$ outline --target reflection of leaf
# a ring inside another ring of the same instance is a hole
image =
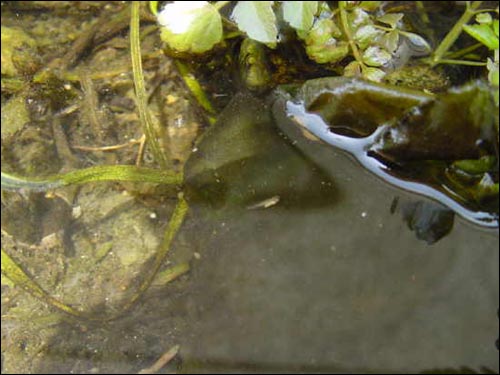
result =
[[[499,42],[498,37],[493,29],[490,25],[484,24],[478,24],[474,25],[464,25],[464,29],[467,33],[490,49],[494,50],[499,48]]]
[[[314,20],[314,16],[317,11],[318,7],[318,1],[283,1],[283,16],[286,21],[296,30],[303,30],[307,31],[311,28]]]
[[[271,44],[271,46],[276,45],[278,31],[276,25],[276,18],[272,8],[272,1],[239,1],[233,10],[232,17],[240,30],[245,32],[250,38],[263,43]]]
[[[222,21],[219,13],[215,7],[206,1],[192,1],[186,2],[180,1],[176,1],[166,5],[164,9],[158,14],[158,21],[163,27],[161,33],[161,39],[165,42],[172,48],[178,51],[185,52],[201,53],[209,50],[222,39]]]

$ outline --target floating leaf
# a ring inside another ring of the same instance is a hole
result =
[[[212,5],[205,1],[174,1],[173,3],[167,4],[164,8],[158,15],[158,21],[163,27],[161,33],[161,39],[174,49],[181,52],[185,52],[202,53],[212,49],[215,44],[221,41],[222,37],[222,21],[218,10]]]
[[[238,1],[232,13],[232,18],[237,24],[239,29],[244,32],[252,39],[272,46],[276,45],[278,32],[276,24],[276,18],[272,8],[272,1]]]
[[[384,49],[377,46],[373,46],[366,49],[363,54],[363,60],[367,65],[377,67],[386,65],[392,58],[391,54]]]
[[[318,1],[283,1],[283,17],[294,29],[299,30],[308,30],[312,27],[314,20],[314,16],[318,9]]]
[[[390,25],[392,29],[396,28],[398,22],[403,18],[403,14],[401,13],[387,13],[377,18],[377,22],[378,21],[382,23]]]
[[[464,25],[463,27],[466,32],[474,38],[486,46],[490,49],[494,50],[499,48],[499,41],[498,37],[495,33],[494,29],[490,25],[484,24],[478,24],[476,25]]]

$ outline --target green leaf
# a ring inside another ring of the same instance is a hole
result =
[[[355,30],[360,26],[372,23],[370,16],[368,13],[357,7],[353,8],[348,14],[348,20],[351,30]]]
[[[384,35],[380,40],[379,44],[391,53],[394,53],[397,49],[399,45],[399,32],[396,30],[392,30]]]
[[[218,10],[212,5],[205,1],[195,1],[191,2],[175,1],[173,3],[167,4],[157,17],[159,22],[162,26],[161,39],[174,49],[181,52],[203,53],[212,49],[214,45],[221,41],[222,37],[222,21]]]
[[[181,184],[183,180],[182,174],[166,170],[162,171],[148,168],[137,167],[129,165],[103,165],[72,171],[65,174],[49,176],[42,179],[31,178],[29,179],[1,172],[1,190],[18,190],[45,191],[64,186],[82,184],[91,182],[106,181],[131,181],[149,183],[169,184],[177,185]]]
[[[335,63],[341,60],[347,56],[349,52],[349,47],[347,42],[339,42],[334,44],[320,45],[312,45],[306,47],[306,52],[311,59],[321,64],[324,63]]]
[[[376,46],[373,46],[366,49],[363,54],[363,60],[367,65],[377,67],[386,65],[392,58],[391,54],[384,49]]]
[[[365,49],[366,48],[373,43],[375,39],[384,33],[383,31],[377,29],[371,25],[365,25],[358,28],[353,36],[353,38],[361,49]]]
[[[494,50],[499,48],[499,42],[498,37],[493,29],[490,25],[484,24],[479,24],[475,25],[464,25],[463,27],[466,32],[471,36],[486,46],[490,49]]]
[[[476,17],[476,22],[480,24],[491,24],[492,22],[492,18],[490,14],[488,13],[479,13]]]
[[[318,7],[318,1],[283,1],[283,17],[294,29],[299,30],[303,30],[307,31],[312,27],[314,20],[314,15],[316,14]]]
[[[365,79],[370,81],[377,82],[381,82],[384,77],[386,74],[383,70],[376,68],[372,67],[368,67],[363,70],[362,74]]]
[[[232,13],[232,18],[236,23],[239,29],[247,34],[249,38],[272,46],[276,45],[278,32],[276,24],[276,18],[272,8],[272,1],[238,1]]]
[[[377,18],[377,22],[378,21],[382,23],[390,25],[392,29],[396,28],[398,22],[403,18],[403,14],[401,13],[387,13]]]
[[[340,42],[334,37],[341,34],[340,30],[331,19],[321,19],[315,22],[311,30],[309,31],[304,39],[306,46],[306,52],[311,59],[319,63],[333,63],[339,61],[348,55],[349,49],[347,42]]]
[[[361,67],[358,61],[351,61],[344,69],[343,76],[348,77],[359,77],[361,74]]]
[[[383,1],[361,1],[361,4],[360,2],[359,7],[366,11],[371,12],[373,12],[377,10],[380,6],[382,2]]]

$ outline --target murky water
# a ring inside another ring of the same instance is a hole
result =
[[[498,369],[498,353],[494,344],[498,330],[496,311],[498,304],[498,236],[496,231],[477,227],[457,218],[450,234],[432,245],[418,239],[408,228],[399,212],[391,213],[391,203],[398,197],[400,205],[412,201],[426,201],[424,197],[394,188],[360,167],[352,158],[342,152],[301,137],[294,138],[293,144],[275,137],[261,109],[262,120],[249,131],[245,124],[246,110],[233,101],[219,125],[231,135],[238,131],[277,142],[265,146],[266,155],[236,160],[216,169],[218,184],[223,184],[232,175],[233,181],[224,187],[224,201],[217,204],[220,208],[193,207],[192,220],[206,219],[207,232],[200,241],[203,259],[193,272],[189,299],[194,307],[187,341],[182,348],[187,371],[259,371],[416,372],[433,369],[465,366]],[[282,200],[268,209],[248,210],[247,200],[263,198],[258,187],[267,190],[270,185]],[[230,141],[221,136],[211,144],[209,134],[198,152],[210,159]],[[256,112],[258,104],[247,98],[240,98],[249,112]],[[306,199],[313,194],[323,197],[320,202]],[[287,171],[276,179],[276,171]]]
[[[453,373],[464,366],[473,371],[499,371],[498,349],[494,346],[498,336],[499,276],[498,229],[483,228],[456,216],[451,227],[436,237],[415,234],[418,228],[409,229],[406,208],[418,205],[441,207],[424,196],[399,189],[366,170],[350,154],[306,138],[300,129],[274,119],[269,106],[246,94],[238,94],[194,150],[187,165],[185,193],[191,208],[172,248],[165,268],[190,260],[191,273],[173,282],[153,284],[138,306],[116,321],[93,323],[66,318],[11,284],[2,284],[2,372],[61,373],[134,373],[149,366],[174,344],[180,344],[179,356],[161,372],[264,372],[413,373],[438,370]],[[177,191],[140,192],[158,197],[158,201],[138,200],[112,184],[57,191],[55,197],[11,195],[2,201],[2,248],[10,250],[35,280],[57,297],[83,311],[104,314],[117,311],[137,284],[136,277],[147,273],[173,207]],[[166,84],[160,86],[169,105],[158,104],[174,135],[166,142],[180,148],[170,152],[180,165],[191,151],[191,141],[198,128],[186,93],[177,86],[178,77],[163,65]],[[133,85],[121,76],[111,75],[113,84],[95,79],[99,84],[100,108],[118,107],[116,122],[110,122],[108,137],[99,146],[120,144],[140,135],[133,109],[125,99]],[[51,115],[25,128],[8,142],[33,146],[16,148],[11,168],[36,166],[34,159],[51,165],[43,173],[56,173],[60,168],[53,142]],[[81,62],[105,71],[111,60],[125,72],[130,56],[120,35],[115,47],[97,48],[95,59]],[[63,117],[71,146],[95,142],[86,121]],[[136,149],[126,147],[108,159],[102,152],[78,155],[90,163],[135,163]],[[157,41],[152,33],[145,37],[142,48],[150,52],[158,50]],[[41,18],[40,34],[55,21]],[[70,44],[66,33],[60,31],[62,42]],[[150,72],[157,67],[155,61],[144,59],[152,65]]]

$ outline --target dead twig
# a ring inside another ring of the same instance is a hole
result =
[[[179,345],[176,345],[170,349],[161,356],[151,367],[143,369],[138,372],[138,374],[154,374],[156,373],[176,356],[178,352],[180,347]]]
[[[133,139],[132,138],[129,142],[121,144],[109,146],[96,147],[88,146],[72,146],[72,148],[77,150],[94,152],[107,151],[112,151],[132,146],[137,144],[141,144],[142,140],[142,136],[139,140]]]

